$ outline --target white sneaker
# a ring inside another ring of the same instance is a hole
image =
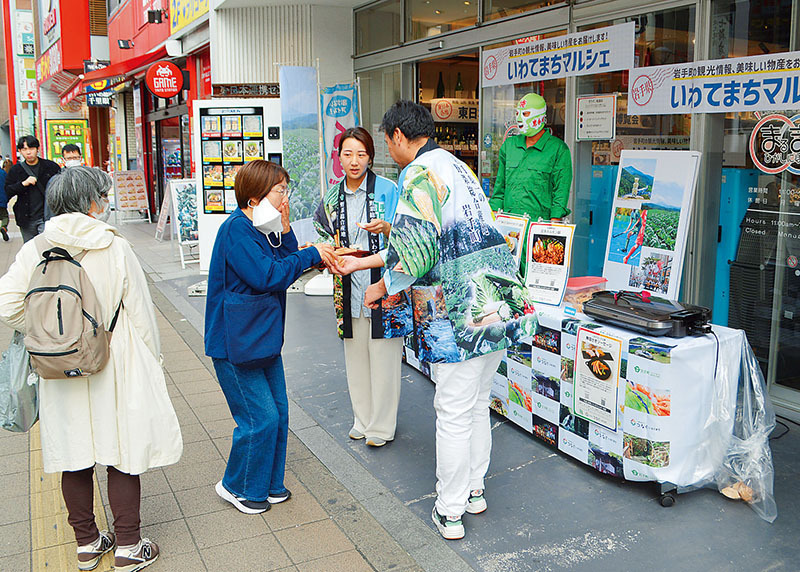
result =
[[[146,538],[142,538],[139,542],[131,548],[117,548],[115,552],[115,566],[114,570],[117,572],[136,572],[146,567],[155,562],[159,555],[159,550],[158,545]]]
[[[479,514],[483,512],[488,508],[483,489],[471,490],[466,509],[466,512],[470,514]]]
[[[434,506],[432,513],[432,519],[442,537],[448,540],[454,540],[463,538],[465,535],[465,531],[461,517],[447,516],[440,515]]]

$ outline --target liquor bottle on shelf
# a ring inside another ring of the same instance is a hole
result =
[[[445,97],[445,89],[442,72],[441,70],[439,73],[438,81],[436,89],[436,98],[441,98]]]
[[[464,99],[464,89],[463,84],[461,78],[461,72],[458,72],[457,77],[455,88],[455,99]]]
[[[474,99],[479,99],[480,93],[479,80],[479,76],[476,80],[474,95]]]

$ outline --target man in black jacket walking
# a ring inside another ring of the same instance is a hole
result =
[[[57,163],[38,156],[40,144],[37,138],[31,135],[27,135],[20,138],[17,143],[17,148],[24,160],[12,166],[6,179],[5,186],[6,195],[9,200],[14,196],[18,198],[13,209],[17,223],[25,243],[43,231],[45,219],[46,188],[51,178],[61,170]]]

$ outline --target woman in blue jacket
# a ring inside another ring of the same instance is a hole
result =
[[[247,164],[236,174],[235,191],[238,207],[221,226],[216,238],[209,270],[205,319],[205,351],[212,359],[219,382],[237,426],[234,430],[231,450],[224,476],[216,485],[217,494],[245,514],[263,513],[275,504],[288,500],[292,494],[283,486],[288,428],[288,404],[281,353],[283,340],[287,288],[307,269],[323,262],[330,265],[335,259],[332,246],[321,244],[299,250],[297,241],[289,223],[289,176],[285,169],[272,162],[257,160]]]

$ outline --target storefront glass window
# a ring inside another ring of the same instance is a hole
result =
[[[407,41],[431,37],[445,32],[473,26],[477,23],[478,11],[478,0],[406,0],[407,18]]]
[[[614,188],[616,181],[620,153],[623,149],[672,150],[688,150],[690,145],[691,115],[655,115],[639,116],[627,114],[628,71],[586,76],[577,78],[577,95],[606,94],[617,94],[616,135],[614,141],[596,141],[575,143],[573,158],[575,176],[573,186],[574,202],[572,221],[576,224],[571,273],[575,276],[598,276],[602,275]],[[695,6],[642,14],[632,18],[617,19],[578,28],[585,30],[623,23],[632,20],[636,23],[634,66],[640,67],[692,61],[694,57],[695,29]]]
[[[356,42],[355,51],[356,55],[367,53],[400,44],[401,40],[402,6],[400,0],[385,0],[355,11],[355,32]]]
[[[795,362],[800,349],[800,248],[800,163],[789,161],[787,153],[800,150],[800,130],[793,131],[789,124],[800,128],[800,108],[760,113],[730,113],[711,119],[722,143],[722,159],[719,172],[720,188],[720,205],[713,314],[715,323],[743,329],[772,387],[773,396],[800,404],[800,375]],[[712,3],[712,58],[737,57],[784,52],[799,48],[791,45],[791,27],[792,1],[754,2],[725,0]],[[765,168],[772,170],[786,166],[778,173],[766,173]],[[779,133],[776,139],[769,134]]]
[[[378,174],[396,180],[399,173],[396,163],[392,159],[388,152],[383,133],[379,129],[383,115],[388,108],[401,97],[401,65],[398,64],[356,74],[360,82],[361,96],[361,122],[364,127],[369,130],[374,140],[375,148],[375,156],[372,169]]]
[[[490,196],[497,175],[499,150],[507,136],[516,134],[515,105],[526,94],[534,92],[543,96],[547,104],[547,112],[546,125],[555,136],[563,140],[565,134],[566,100],[566,79],[482,88],[480,101],[481,109],[482,137],[479,147],[480,160],[479,165],[481,183],[486,194]],[[566,30],[547,34],[533,36],[536,40],[555,37],[565,34]],[[492,49],[511,45],[516,42],[507,42],[486,46],[485,49]],[[523,41],[529,41],[532,37],[527,37]]]
[[[491,20],[503,18],[510,16],[545,7],[565,3],[563,0],[485,0],[483,4],[484,8],[484,20]]]

